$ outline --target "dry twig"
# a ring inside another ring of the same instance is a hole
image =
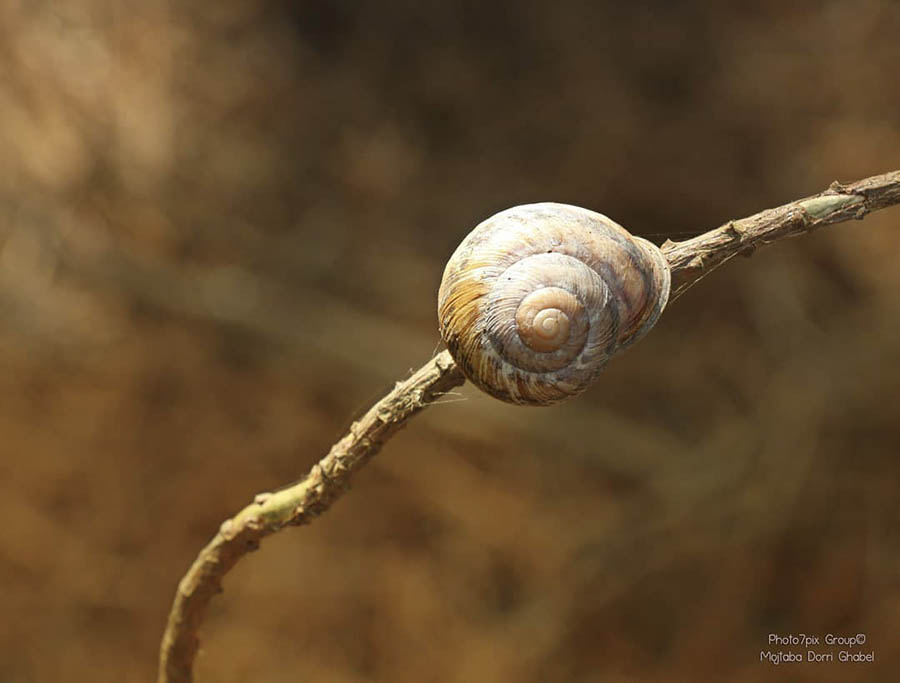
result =
[[[216,536],[204,547],[179,585],[164,634],[160,652],[159,683],[185,683],[192,680],[192,665],[199,645],[198,632],[206,606],[213,595],[221,591],[221,580],[243,555],[258,548],[261,539],[289,525],[303,525],[323,512],[346,491],[351,478],[409,419],[450,390],[464,383],[464,378],[447,351],[443,351],[376,403],[308,474],[302,482],[280,491],[258,495],[253,503],[222,524]],[[662,248],[672,270],[674,298],[736,254],[753,252],[759,246],[815,230],[826,225],[862,218],[868,213],[900,203],[900,170],[845,185],[835,182],[823,193],[737,220],[683,242],[666,242]]]

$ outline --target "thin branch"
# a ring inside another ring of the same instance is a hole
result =
[[[221,580],[243,555],[258,548],[261,539],[289,525],[304,525],[329,508],[331,504],[347,490],[352,474],[359,469],[414,415],[452,389],[464,383],[464,378],[448,352],[444,351],[433,358],[407,380],[399,382],[360,419],[352,424],[349,431],[309,473],[303,481],[279,492],[258,494],[253,503],[222,524],[217,534],[201,552],[179,585],[161,645],[159,683],[180,683],[192,680],[192,664],[199,645],[197,633],[206,606],[212,596],[221,591]]]
[[[258,548],[263,538],[287,526],[306,524],[323,512],[347,490],[350,480],[411,417],[466,380],[447,351],[443,351],[376,403],[299,483],[277,492],[258,495],[253,503],[225,522],[199,555],[179,585],[161,644],[158,683],[190,683],[193,663],[199,645],[198,632],[208,601],[221,590],[221,581],[242,556]],[[900,170],[845,185],[835,183],[824,192],[726,224],[682,243],[667,241],[662,248],[672,271],[674,293],[676,297],[712,270],[738,254],[749,254],[759,246],[815,230],[826,225],[862,218],[868,213],[900,203]]]
[[[894,171],[845,185],[835,182],[824,192],[771,209],[766,210],[746,218],[731,221],[718,228],[681,242],[667,241],[662,247],[672,271],[674,297],[678,296],[704,276],[737,254],[750,254],[758,247],[786,238],[811,232],[821,227],[854,219],[860,220],[869,213],[900,203],[900,171]]]

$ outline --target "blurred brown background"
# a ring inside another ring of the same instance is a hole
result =
[[[154,680],[159,636],[178,580],[220,522],[262,492],[299,478],[372,400],[436,349],[436,292],[445,260],[465,233],[490,213],[518,203],[552,199],[594,207],[653,240],[678,239],[828,186],[900,167],[900,4],[889,0],[854,2],[539,2],[209,1],[11,0],[0,5],[0,445],[0,683]],[[276,535],[229,576],[204,628],[197,681],[894,681],[900,671],[900,419],[900,269],[897,265],[900,208],[736,259],[676,301],[647,340],[613,364],[597,387],[571,404],[531,411],[495,402],[469,387],[415,421],[356,479],[353,491],[313,526]],[[770,633],[867,634],[875,664],[769,664],[758,661]]]

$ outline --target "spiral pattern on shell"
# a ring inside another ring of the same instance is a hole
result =
[[[554,203],[542,203],[512,207],[482,222],[464,239],[447,264],[439,291],[438,311],[441,335],[465,376],[484,391],[500,399],[517,404],[546,405],[563,401],[584,391],[595,380],[610,357],[636,342],[653,326],[667,303],[671,278],[665,257],[653,243],[631,235],[608,217],[580,207]]]

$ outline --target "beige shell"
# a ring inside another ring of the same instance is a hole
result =
[[[584,391],[597,377],[610,357],[637,341],[653,326],[666,305],[670,289],[670,274],[665,258],[657,246],[628,232],[606,216],[577,206],[553,203],[539,203],[509,208],[480,223],[461,243],[446,266],[439,292],[438,311],[441,335],[464,375],[481,389],[502,400],[518,404],[547,405],[566,400]]]

